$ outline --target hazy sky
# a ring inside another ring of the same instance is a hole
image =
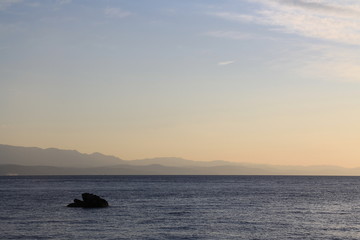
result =
[[[360,167],[360,0],[354,0],[112,0],[96,1],[56,0],[0,0],[0,144],[76,149],[82,152],[91,153],[96,151],[126,159],[167,156],[182,157],[194,160],[221,160],[256,163],[299,165],[324,164]]]

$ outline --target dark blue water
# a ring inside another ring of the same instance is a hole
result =
[[[96,239],[267,239],[360,239],[360,177],[308,177],[262,176],[53,176],[51,177],[0,177],[0,239],[75,239],[79,240]],[[94,193],[108,200],[111,207],[102,209],[83,209],[65,207],[75,198],[80,198],[83,192]]]

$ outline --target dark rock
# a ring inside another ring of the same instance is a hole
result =
[[[109,206],[107,201],[104,199],[96,195],[88,193],[83,193],[82,195],[82,199],[84,200],[74,199],[74,202],[67,205],[67,207],[73,207],[92,208],[100,208],[107,207]]]

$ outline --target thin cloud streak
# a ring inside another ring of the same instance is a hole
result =
[[[303,66],[303,71],[304,75],[314,76],[318,79],[326,81],[355,82],[360,82],[360,64],[359,66],[360,58],[358,52],[347,49],[330,46],[324,46],[314,49],[314,55],[318,56],[312,60],[306,61]]]
[[[21,0],[0,0],[0,10],[4,10],[10,7],[15,4],[20,3],[23,1]]]
[[[68,4],[69,4],[73,1],[71,0],[57,0],[56,2],[61,5]]]
[[[360,10],[359,8],[354,6],[355,5],[346,5],[346,1],[344,7],[344,1],[340,4],[327,3],[324,1],[318,1],[318,2],[302,0],[254,0],[252,1],[263,3],[270,5],[278,4],[284,6],[294,7],[318,12],[326,12],[334,14],[334,13],[339,14],[344,14],[348,16],[350,14],[354,14],[358,15],[360,14]]]
[[[131,16],[132,14],[131,12],[125,11],[119,8],[115,8],[109,7],[104,10],[105,15],[112,18],[125,18]]]
[[[303,77],[306,79],[311,79],[323,81],[340,82],[360,82],[360,56],[357,51],[339,46],[335,46],[328,44],[312,44],[300,42],[296,42],[284,49],[283,53],[267,64],[269,68],[275,71],[282,71],[285,69],[295,75]]]
[[[229,65],[235,63],[235,61],[222,61],[224,62],[220,62],[216,65],[220,66],[224,66]]]
[[[233,31],[211,31],[213,32],[208,32],[204,35],[219,38],[235,39],[238,40],[245,40],[254,38],[255,37],[250,34],[241,32]]]

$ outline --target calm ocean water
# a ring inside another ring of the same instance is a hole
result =
[[[45,177],[0,177],[0,239],[74,239],[78,240],[97,239],[261,239],[267,240],[276,239],[360,239],[360,177],[321,177],[289,176],[47,176]],[[111,207],[103,209],[82,209],[65,207],[75,198],[80,198],[83,192],[94,193],[108,200]]]

